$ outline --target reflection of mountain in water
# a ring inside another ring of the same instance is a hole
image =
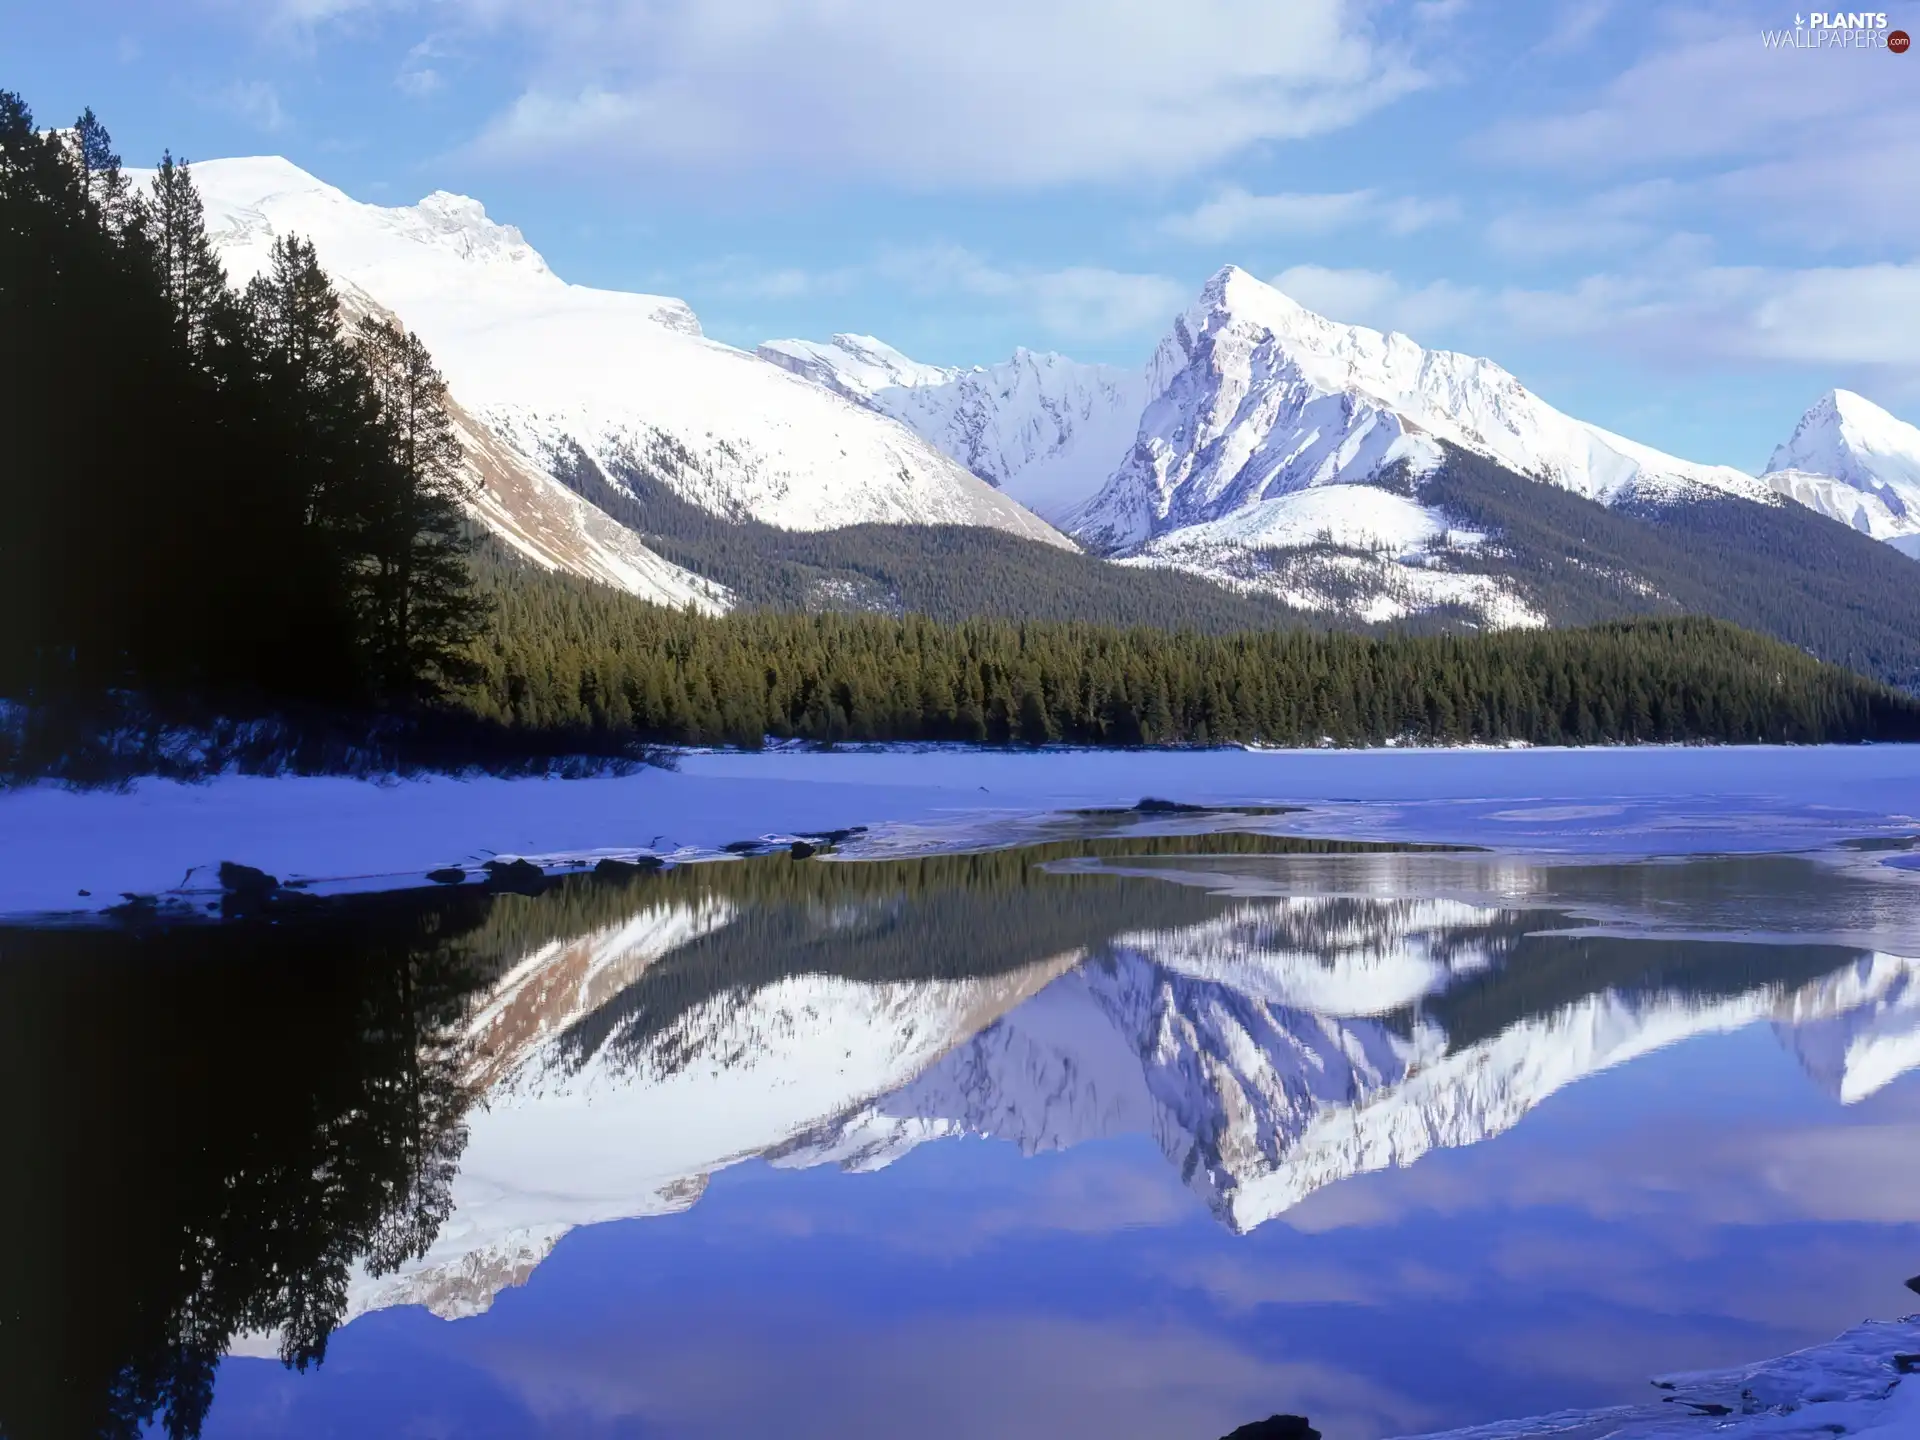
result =
[[[658,907],[637,933],[684,932],[683,942],[635,944],[612,927],[576,944],[625,957],[595,962],[605,982],[591,993],[552,983],[541,962],[521,965],[489,1014],[537,995],[546,1009],[537,1037],[476,1033],[497,1082],[462,1163],[455,1216],[422,1266],[356,1287],[355,1307],[422,1302],[449,1316],[485,1308],[505,1277],[518,1280],[573,1225],[685,1208],[714,1170],[758,1155],[779,1164],[876,1168],[930,1138],[991,1134],[1037,1152],[1120,1132],[1151,1134],[1191,1188],[1230,1226],[1250,1229],[1333,1181],[1498,1134],[1569,1082],[1686,1037],[1771,1019],[1824,1086],[1854,1100],[1919,1060],[1920,982],[1914,963],[1852,945],[1774,935],[1771,942],[1564,933],[1571,913],[1695,930],[1753,913],[1821,934],[1871,932],[1905,895],[1798,861],[1543,869],[1462,856],[1354,855],[1295,860],[1253,843],[1196,860],[1110,852],[1104,865],[1151,871],[1181,884],[1140,882],[1095,864],[1047,874],[1021,851],[877,864],[758,863],[682,870],[641,886]]]
[[[1768,1020],[1823,1088],[1851,1102],[1920,1062],[1920,975],[1914,962],[1873,952],[1868,936],[1908,937],[1909,890],[1792,860],[1543,868],[1485,856],[1418,855],[1234,834],[1072,842],[1020,851],[848,864],[765,857],[606,882],[580,876],[533,897],[455,890],[322,905],[271,922],[144,932],[0,933],[1,1142],[42,1184],[4,1188],[12,1233],[51,1237],[0,1283],[0,1434],[122,1433],[161,1410],[176,1433],[194,1432],[219,1352],[233,1341],[315,1359],[338,1321],[377,1306],[419,1302],[446,1316],[482,1311],[574,1226],[686,1208],[717,1169],[748,1159],[872,1168],[943,1135],[993,1134],[1034,1152],[1128,1131],[1151,1134],[1194,1192],[1229,1226],[1251,1228],[1333,1181],[1499,1133],[1565,1084],[1687,1036]],[[1730,931],[1741,916],[1772,931],[1766,944],[1681,935]]]

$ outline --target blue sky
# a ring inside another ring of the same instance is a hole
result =
[[[19,89],[46,124],[93,105],[131,163],[150,163],[163,145],[192,158],[278,152],[365,201],[406,204],[437,188],[472,194],[523,231],[565,279],[685,296],[713,335],[737,343],[856,329],[936,363],[987,363],[1022,345],[1136,365],[1207,275],[1231,260],[1326,313],[1496,358],[1562,409],[1692,458],[1757,468],[1819,392],[1843,384],[1920,419],[1920,56],[1877,49],[1767,50],[1760,33],[1795,21],[1775,0],[1659,6],[1615,0],[1182,0],[974,0],[962,6],[874,0],[197,0],[76,6],[0,1],[0,84]],[[1920,30],[1920,3],[1888,24]]]

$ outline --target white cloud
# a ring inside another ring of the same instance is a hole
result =
[[[1384,197],[1372,190],[1326,193],[1287,192],[1260,196],[1237,186],[1228,186],[1190,212],[1167,216],[1159,224],[1160,233],[1191,243],[1213,245],[1260,236],[1321,234],[1360,224],[1378,225],[1396,235],[1405,235],[1458,216],[1457,202]]]
[[[1444,281],[1412,286],[1387,271],[1299,265],[1273,277],[1269,283],[1331,319],[1402,331],[1428,346],[1452,345],[1497,357],[1518,339],[1592,343],[1662,364],[1746,367],[1779,363],[1803,365],[1869,378],[1889,393],[1909,394],[1920,387],[1920,282],[1920,262],[1795,269],[1713,264],[1703,245],[1683,238],[1648,252],[1647,264],[1633,271],[1595,273],[1556,287],[1471,287]]]
[[[423,99],[445,89],[446,79],[431,62],[442,57],[443,52],[436,41],[429,39],[414,45],[407,53],[396,76],[396,85],[405,93],[417,99]]]
[[[1340,193],[1286,193],[1258,196],[1238,187],[1227,187],[1192,211],[1166,217],[1159,226],[1162,233],[1183,240],[1203,244],[1217,244],[1256,236],[1320,234],[1350,223],[1373,201],[1372,192],[1364,190]]]
[[[1613,11],[1613,0],[1568,0],[1560,8],[1546,37],[1535,48],[1537,54],[1560,55],[1573,53],[1585,47]]]
[[[1649,51],[1585,102],[1548,115],[1513,115],[1492,126],[1471,148],[1484,159],[1590,180],[1640,172],[1670,181],[1669,204],[1707,222],[1826,247],[1909,239],[1920,224],[1920,193],[1894,179],[1920,167],[1920,89],[1912,85],[1912,66],[1877,50],[1780,50],[1764,47],[1759,34],[1767,16],[1669,11],[1649,31]]]
[[[1369,33],[1357,0],[1194,0],[1176,8],[1151,0],[981,0],[964,5],[903,5],[894,0],[549,0],[463,0],[470,17],[521,30],[533,51],[533,79],[477,139],[478,154],[502,161],[763,171],[840,178],[881,178],[911,186],[1018,186],[1189,173],[1261,142],[1306,136],[1344,125],[1421,83],[1411,63]]]
[[[1756,353],[1779,359],[1916,369],[1920,361],[1920,262],[1803,270],[1763,281],[1747,327]]]
[[[727,257],[693,272],[699,290],[731,300],[792,301],[847,295],[863,288],[884,291],[896,297],[948,306],[958,302],[972,313],[989,312],[1063,340],[1099,341],[1128,336],[1157,336],[1191,297],[1187,288],[1170,277],[1090,266],[1049,267],[1001,265],[959,245],[884,248],[864,263],[824,269],[764,265],[746,257]]]
[[[1498,253],[1518,258],[1533,259],[1598,251],[1616,254],[1651,243],[1660,233],[1659,219],[1675,205],[1680,187],[1670,180],[1661,179],[1615,187],[1559,207],[1525,206],[1495,217],[1487,226],[1486,239]]]

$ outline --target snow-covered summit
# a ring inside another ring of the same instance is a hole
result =
[[[1801,418],[1789,439],[1775,449],[1763,477],[1778,493],[1920,557],[1920,430],[1851,390],[1836,389],[1821,397]]]
[[[1234,265],[1216,272],[1159,345],[1147,370],[1147,400],[1136,443],[1123,466],[1068,526],[1097,550],[1125,554],[1164,534],[1315,487],[1375,481],[1404,461],[1417,473],[1438,462],[1440,439],[1487,456],[1522,474],[1609,504],[1633,495],[1665,496],[1704,489],[1761,498],[1767,489],[1739,471],[1680,460],[1574,419],[1551,407],[1493,361],[1450,351],[1429,350],[1406,336],[1328,320]]]
[[[395,314],[427,342],[457,397],[487,425],[537,462],[578,446],[614,476],[641,470],[716,513],[806,530],[867,522],[975,524],[1065,545],[1057,532],[897,423],[739,350],[702,337],[694,312],[676,298],[573,286],[558,277],[516,228],[492,221],[477,200],[440,192],[413,206],[388,208],[362,203],[278,157],[199,162],[192,169],[206,204],[209,231],[232,278],[240,284],[266,264],[272,241],[285,233],[308,237],[334,279]]]

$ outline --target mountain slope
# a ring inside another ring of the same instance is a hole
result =
[[[948,622],[980,617],[1083,622],[1218,634],[1311,624],[1319,617],[1268,594],[1235,592],[1194,574],[1113,565],[1091,556],[985,527],[861,525],[811,532],[787,531],[755,521],[727,522],[691,504],[647,468],[626,466],[613,478],[590,457],[577,451],[552,462],[559,479],[659,555],[718,586],[743,605],[794,611],[869,611],[892,615],[917,614]]]
[[[1824,396],[1802,416],[1791,437],[1774,451],[1762,479],[1783,495],[1920,559],[1920,430],[1853,392],[1836,389]]]
[[[1480,456],[1449,447],[1442,462],[1417,482],[1417,501],[1464,531],[1499,537],[1467,554],[1437,556],[1436,564],[1469,566],[1488,575],[1558,625],[1585,624],[1623,615],[1684,612],[1713,615],[1777,637],[1821,658],[1909,689],[1920,686],[1920,571],[1898,551],[1794,504],[1761,504],[1732,495],[1703,492],[1690,499],[1603,506],[1572,493],[1538,484]]]
[[[577,446],[601,458],[646,457],[688,498],[717,514],[808,530],[855,522],[978,524],[1065,546],[1056,531],[895,423],[734,348],[703,338],[693,313],[680,300],[572,286],[560,280],[514,228],[493,223],[473,199],[436,192],[415,206],[390,209],[359,203],[280,158],[208,161],[194,166],[213,239],[230,276],[241,283],[265,264],[274,238],[296,232],[312,240],[330,274],[394,313],[427,342],[457,398],[504,441],[537,464],[563,446]]]

